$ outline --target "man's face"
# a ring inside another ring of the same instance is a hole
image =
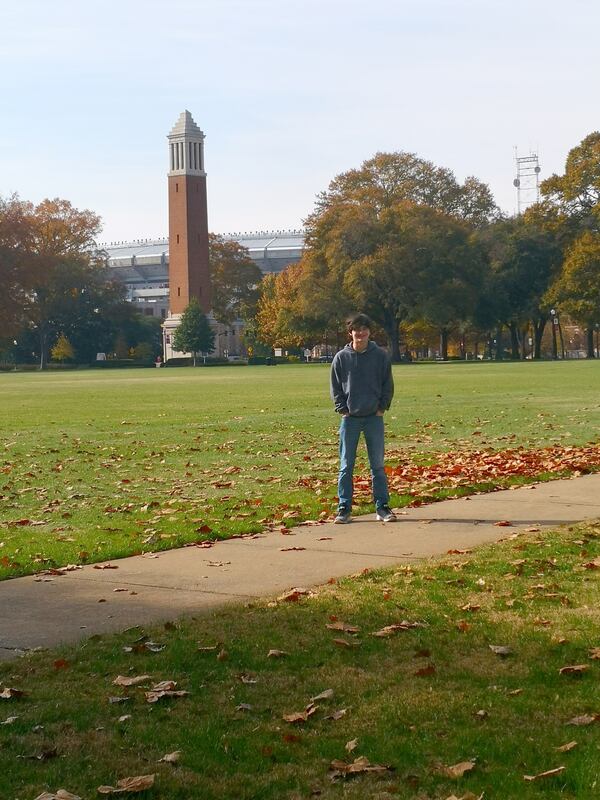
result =
[[[353,348],[358,351],[362,351],[367,347],[370,335],[370,329],[365,326],[358,326],[351,329],[352,344]]]

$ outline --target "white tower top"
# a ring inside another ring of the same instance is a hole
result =
[[[194,121],[190,112],[186,110],[181,113],[175,125],[168,136],[170,163],[169,175],[198,175],[205,176],[204,165],[204,134]]]

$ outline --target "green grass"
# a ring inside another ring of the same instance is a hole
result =
[[[179,800],[297,800],[313,796],[328,800],[351,798],[445,798],[473,793],[474,797],[591,800],[599,795],[600,721],[581,728],[566,724],[576,716],[600,714],[600,661],[590,658],[592,648],[600,648],[600,572],[584,566],[600,556],[600,525],[588,524],[552,532],[512,534],[503,543],[410,566],[370,572],[317,589],[314,596],[295,603],[262,601],[152,628],[103,637],[50,653],[36,653],[0,666],[0,685],[25,691],[24,697],[0,701],[0,723],[13,716],[14,722],[0,726],[0,798],[25,800],[62,787],[84,798],[95,797],[97,787],[132,775],[156,774],[156,786],[143,796]],[[117,675],[152,675],[152,681],[173,680],[190,695],[147,704],[142,687],[121,690],[112,683]],[[394,770],[332,782],[328,768],[334,758],[349,762],[360,755]],[[334,692],[305,723],[292,725],[282,715],[304,710],[311,698],[329,688]],[[124,651],[144,634],[165,647],[158,653]],[[381,639],[371,634],[402,619],[423,624]],[[442,768],[472,759],[475,767],[460,779],[447,778]],[[523,777],[565,766],[560,775],[528,784]],[[326,628],[334,619],[359,627],[356,633],[340,633]],[[561,667],[583,664],[589,668],[581,677],[558,674]],[[179,764],[157,763],[163,755],[181,750]],[[489,645],[511,647],[508,657],[494,655]],[[285,650],[289,655],[276,659],[266,657],[270,649]],[[578,745],[566,754],[555,749],[574,740]],[[356,738],[358,744],[350,756],[345,745]],[[108,703],[112,696],[128,698],[123,704]],[[415,673],[428,665],[435,669],[420,677]],[[198,646],[218,645],[215,651],[199,651]],[[339,719],[327,719],[333,712],[346,709]],[[346,640],[351,647],[336,646],[334,638]]]
[[[99,560],[165,548],[207,538],[223,538],[261,530],[268,524],[287,524],[329,513],[335,508],[337,465],[337,420],[328,397],[328,365],[294,365],[276,367],[97,371],[38,374],[0,373],[0,577],[11,577],[53,566]],[[600,366],[590,362],[567,363],[465,364],[403,366],[395,368],[396,396],[386,420],[389,464],[434,462],[438,453],[521,446],[532,449],[549,444],[579,444],[600,439]],[[392,496],[393,505],[403,505],[415,499],[409,494]],[[447,495],[451,490],[442,486],[427,494],[433,497]],[[356,472],[368,474],[364,450]],[[489,488],[504,482],[499,479],[485,485]]]

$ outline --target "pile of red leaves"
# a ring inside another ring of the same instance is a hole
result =
[[[485,483],[494,483],[506,478],[517,477],[535,478],[545,474],[576,475],[588,473],[600,468],[600,443],[583,446],[553,446],[536,450],[528,450],[522,447],[504,450],[480,450],[439,453],[435,464],[421,465],[408,461],[397,466],[386,467],[390,489],[399,494],[419,495],[444,488],[454,488]],[[370,479],[367,475],[355,478],[355,493],[370,495]]]

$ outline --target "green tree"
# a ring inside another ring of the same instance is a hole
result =
[[[314,216],[319,217],[324,210],[340,203],[349,203],[360,206],[371,206],[377,211],[404,201],[410,201],[419,205],[423,205],[470,222],[476,225],[481,225],[499,217],[500,212],[487,185],[469,176],[461,186],[450,169],[440,167],[411,153],[395,152],[391,153],[378,153],[372,158],[364,162],[359,169],[352,169],[335,177],[326,191],[318,195],[315,215],[308,220],[310,240],[310,228]]]
[[[579,229],[588,229],[599,230],[600,226],[600,132],[596,131],[584,138],[581,143],[571,150],[567,156],[564,175],[554,174],[542,182],[541,191],[548,203],[557,207],[563,215],[576,224]]]
[[[547,215],[542,206],[528,210],[524,215],[500,221],[479,234],[480,239],[488,251],[491,268],[491,275],[485,286],[489,295],[483,301],[486,309],[495,316],[497,347],[497,358],[502,356],[502,327],[507,326],[510,335],[512,357],[524,359],[528,352],[528,338],[531,330],[533,341],[533,358],[540,358],[542,336],[549,317],[550,306],[546,299],[546,293],[555,280],[561,268],[564,245],[560,226],[553,214]]]
[[[55,345],[51,350],[52,359],[61,363],[73,359],[75,353],[73,348],[67,337],[62,332],[58,338]]]
[[[198,301],[194,297],[183,313],[180,324],[176,330],[173,339],[173,348],[181,353],[191,352],[193,356],[193,363],[196,367],[196,357],[198,353],[209,353],[214,350],[215,342],[215,333],[211,327],[207,317],[203,312]]]
[[[28,302],[29,295],[34,286],[38,267],[34,249],[33,204],[20,200],[16,194],[6,199],[0,197],[0,338],[11,339],[15,336],[24,323],[24,310]]]
[[[249,256],[247,249],[233,241],[226,241],[221,236],[209,234],[209,256],[212,290],[212,312],[216,320],[226,325],[230,325],[237,319],[250,319],[255,315],[259,294],[259,286],[262,279],[262,272]]]
[[[600,233],[587,231],[583,233],[575,242],[567,253],[561,274],[548,293],[547,302],[559,305],[561,310],[565,312],[576,322],[582,325],[586,330],[587,358],[594,358],[594,350],[593,335],[595,327],[600,323]]]
[[[79,211],[64,199],[44,200],[31,210],[32,234],[32,255],[36,266],[32,289],[26,293],[27,299],[24,309],[24,315],[32,328],[37,331],[39,342],[40,369],[44,369],[47,362],[49,343],[57,331],[64,328],[64,323],[78,297],[85,288],[86,280],[100,279],[103,262],[94,242],[100,228],[100,218],[88,210]]]

